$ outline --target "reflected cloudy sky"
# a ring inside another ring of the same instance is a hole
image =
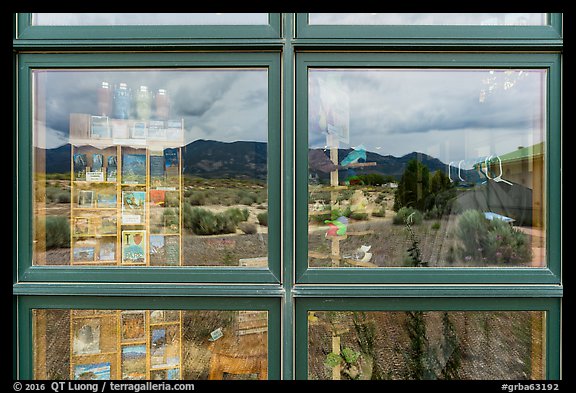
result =
[[[327,25],[546,25],[546,14],[542,13],[310,13],[309,18],[310,24]]]
[[[146,85],[152,91],[166,89],[171,101],[171,119],[184,118],[186,144],[198,139],[209,139],[228,142],[241,140],[267,142],[268,124],[268,90],[267,71],[255,69],[212,69],[208,70],[82,71],[35,71],[38,103],[35,113],[38,122],[45,116],[46,132],[46,140],[35,138],[39,147],[53,148],[69,142],[69,121],[70,113],[84,113],[97,115],[97,90],[103,80],[113,85],[124,81],[134,93],[141,85]]]
[[[33,25],[62,26],[96,26],[125,25],[263,25],[268,24],[268,13],[34,13],[32,20]]]
[[[487,70],[395,70],[391,69],[353,70],[328,70],[314,69],[309,72],[309,146],[315,149],[328,145],[326,128],[322,122],[323,114],[330,101],[341,112],[348,112],[349,143],[340,143],[340,147],[364,145],[368,151],[399,157],[412,152],[422,152],[447,162],[495,154],[499,155],[515,150],[520,146],[529,146],[544,140],[545,70],[499,70],[491,72]],[[346,102],[339,108],[338,100]]]

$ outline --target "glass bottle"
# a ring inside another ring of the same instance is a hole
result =
[[[100,86],[98,90],[98,116],[110,116],[112,109],[112,91],[108,82],[103,81]]]
[[[156,95],[155,101],[156,111],[156,115],[157,119],[162,120],[167,120],[169,116],[170,108],[170,104],[168,95],[166,89],[159,89]]]
[[[122,119],[128,119],[130,115],[131,99],[129,90],[126,83],[121,83],[114,89],[114,114],[115,118]]]
[[[148,86],[140,86],[135,98],[135,103],[136,115],[138,119],[143,120],[149,120],[151,115],[152,95],[148,90]]]

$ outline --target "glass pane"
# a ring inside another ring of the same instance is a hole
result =
[[[547,14],[543,13],[309,13],[309,23],[312,25],[547,25]]]
[[[545,267],[546,232],[545,228],[546,70],[530,69],[309,69],[309,117],[308,254],[310,267]]]
[[[266,69],[158,69],[152,70],[33,70],[34,82],[34,265],[153,266],[267,266],[267,181],[268,85]]]
[[[268,25],[268,13],[34,13],[32,16],[32,25],[55,26],[118,26],[147,25]]]
[[[54,380],[71,379],[81,380],[112,379],[134,380],[267,379],[268,370],[267,337],[268,311],[219,311],[211,310],[189,311],[167,310],[49,310],[35,309],[33,313],[34,355],[34,378]]]
[[[387,312],[313,311],[308,313],[308,378],[326,380],[518,380],[545,379],[545,311],[417,311]]]

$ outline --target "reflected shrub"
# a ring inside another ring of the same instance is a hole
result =
[[[232,208],[220,213],[215,213],[203,208],[192,207],[189,205],[185,205],[184,210],[184,226],[192,231],[197,235],[211,235],[231,233],[235,233],[239,223],[247,219],[249,213],[247,209]]]
[[[412,215],[411,221],[411,225],[418,225],[422,223],[423,217],[422,213],[418,210],[411,207],[401,207],[393,218],[393,224],[398,225],[405,225],[407,220],[410,215]]]
[[[268,213],[266,212],[262,212],[264,213],[260,213],[257,215],[257,219],[260,225],[264,226],[268,226]]]
[[[67,218],[62,216],[46,216],[45,219],[46,243],[46,249],[65,248],[70,248],[70,224]]]
[[[486,219],[483,213],[477,210],[466,210],[460,216],[457,224],[456,233],[461,245],[458,253],[461,259],[465,261],[470,261],[495,262],[507,264],[512,264],[530,261],[532,254],[530,245],[528,241],[528,236],[516,228],[509,224],[497,219],[491,220]]]

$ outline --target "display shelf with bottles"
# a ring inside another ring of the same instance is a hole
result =
[[[170,119],[166,103],[166,90],[160,89],[156,95],[155,113],[151,112],[151,102],[153,97],[145,86],[141,86],[131,103],[123,102],[123,94],[129,92],[123,83],[113,91],[105,81],[98,93],[98,115],[83,113],[70,113],[71,172],[71,246],[70,265],[163,266],[180,266],[182,251],[182,149],[184,138],[183,119]]]

